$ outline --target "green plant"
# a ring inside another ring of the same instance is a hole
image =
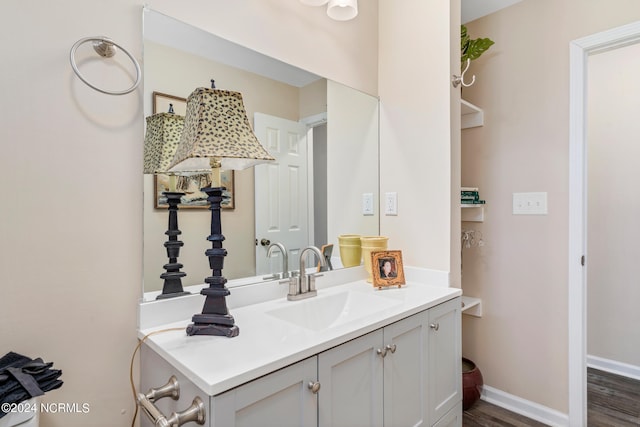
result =
[[[462,67],[466,66],[467,60],[474,60],[478,58],[491,47],[495,42],[488,38],[483,38],[471,39],[468,34],[467,29],[465,25],[461,25],[461,61]]]

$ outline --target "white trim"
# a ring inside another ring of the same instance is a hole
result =
[[[569,426],[580,427],[586,425],[587,413],[586,366],[586,270],[580,263],[580,258],[587,253],[586,219],[586,134],[585,130],[586,120],[586,91],[588,56],[621,47],[640,42],[640,21],[575,40],[570,43],[570,133],[569,224],[568,283],[569,302],[568,307],[568,333],[569,337],[568,360],[569,388]]]
[[[482,400],[516,413],[548,425],[556,427],[564,427],[569,426],[569,419],[568,414],[563,413],[556,410],[505,392],[489,386],[483,385]]]
[[[311,128],[327,123],[327,112],[323,112],[321,113],[305,117],[300,119],[300,122]]]
[[[622,376],[636,380],[640,380],[640,366],[633,365],[613,360],[591,355],[587,355],[587,366],[592,368]]]
[[[307,147],[307,190],[308,222],[308,233],[307,240],[309,245],[315,245],[315,208],[314,185],[314,148],[313,129],[308,126],[306,135]]]

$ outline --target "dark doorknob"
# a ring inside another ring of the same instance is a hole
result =
[[[260,244],[263,246],[269,246],[271,244],[270,240],[263,238],[262,240],[261,238]]]

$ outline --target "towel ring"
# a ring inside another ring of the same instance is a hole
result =
[[[76,75],[86,84],[99,92],[111,95],[122,95],[130,93],[137,88],[141,80],[141,69],[139,64],[133,56],[125,49],[107,37],[89,37],[78,40],[72,47],[70,53],[70,63]],[[75,58],[75,54],[78,47],[83,44],[90,41],[93,42],[93,49],[101,56],[107,58],[113,57],[116,52],[116,47],[122,50],[129,58],[133,63],[136,69],[136,79],[133,85],[128,89],[121,91],[112,91],[101,89],[87,81],[81,74],[76,64]]]

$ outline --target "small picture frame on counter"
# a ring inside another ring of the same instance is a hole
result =
[[[390,251],[371,251],[371,259],[373,282],[373,286],[381,289],[385,287],[396,286],[400,288],[405,282],[402,258],[402,253],[398,250],[394,250]]]

